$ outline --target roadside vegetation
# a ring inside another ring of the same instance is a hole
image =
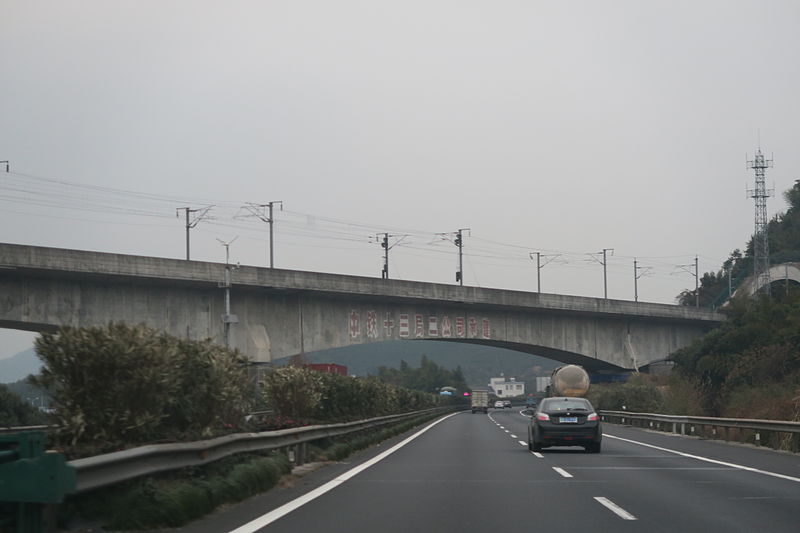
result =
[[[374,378],[357,378],[327,374],[300,367],[255,370],[240,352],[226,349],[207,340],[193,341],[173,337],[142,325],[110,324],[102,327],[64,328],[55,333],[44,333],[36,340],[36,351],[43,363],[42,374],[30,378],[31,383],[47,391],[53,411],[49,420],[60,428],[53,436],[54,443],[72,458],[94,455],[149,443],[201,440],[239,431],[259,431],[322,423],[341,422],[424,409],[446,404],[452,400],[430,393],[403,388]],[[9,404],[8,413],[34,413]],[[257,409],[265,413],[257,417],[247,416]]]
[[[26,402],[19,395],[15,393],[6,385],[0,384],[0,427],[15,427],[47,424],[47,416],[37,408]]]
[[[718,271],[701,273],[698,290],[685,290],[678,295],[677,300],[680,305],[695,306],[696,294],[699,295],[699,305],[703,307],[718,307],[723,304],[728,294],[728,271],[734,290],[743,279],[752,274],[753,268],[753,239],[751,238],[747,243],[743,251],[739,249],[734,249]],[[789,207],[784,213],[779,213],[770,220],[767,230],[771,264],[800,261],[800,179],[792,188],[784,192],[783,196]]]
[[[460,400],[402,387],[376,378],[358,378],[328,374],[297,366],[255,369],[241,354],[210,342],[175,338],[147,327],[113,323],[102,327],[64,328],[55,333],[44,333],[36,340],[36,351],[43,364],[41,375],[29,377],[30,384],[46,391],[53,411],[47,419],[4,387],[0,391],[0,425],[26,425],[48,421],[60,428],[50,436],[52,443],[71,459],[110,452],[144,444],[194,441],[242,431],[263,431],[376,417],[447,405]],[[290,480],[291,463],[282,452],[239,454],[204,466],[149,477],[69,498],[60,520],[65,524],[75,517],[100,523],[107,529],[139,529],[177,527],[206,514],[221,505],[238,501]],[[334,439],[324,439],[309,446],[309,461],[338,461],[353,453],[440,415],[431,413],[414,419]],[[424,368],[446,376],[448,372],[428,363]],[[262,411],[259,416],[249,416],[256,408]]]
[[[427,356],[423,355],[418,368],[411,367],[405,360],[401,360],[399,368],[391,368],[383,366],[378,368],[377,380],[399,387],[421,391],[433,392],[445,387],[452,387],[460,391],[470,390],[460,365],[454,370],[450,370],[441,366],[430,360]]]
[[[593,387],[592,395],[600,409],[621,409],[623,404],[630,411],[656,411],[670,414],[787,420],[800,421],[800,287],[794,284],[774,284],[771,297],[738,296],[719,309],[728,318],[720,326],[692,344],[671,355],[675,368],[669,377],[634,376],[627,384]],[[772,264],[800,260],[800,180],[783,195],[790,206],[787,211],[774,217],[767,226]],[[720,271],[703,274],[700,288],[700,305],[713,305],[720,292],[727,296],[727,271],[731,269],[733,281],[751,273],[753,243],[751,238],[744,253],[735,249]],[[685,291],[677,298],[683,305],[695,305],[695,291]]]

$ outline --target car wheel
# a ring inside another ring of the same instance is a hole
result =
[[[535,441],[533,441],[531,449],[531,451],[536,452],[541,452],[542,450],[542,444]]]
[[[587,446],[586,447],[586,451],[589,453],[600,453],[601,449],[601,444],[599,443],[593,443]]]

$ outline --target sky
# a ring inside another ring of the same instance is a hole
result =
[[[717,271],[732,249],[744,247],[754,227],[753,174],[745,165],[758,146],[775,162],[766,179],[777,195],[768,201],[769,217],[787,208],[782,195],[800,176],[800,151],[794,149],[800,126],[800,5],[797,1],[621,1],[451,0],[117,1],[4,0],[0,24],[0,160],[9,160],[7,174],[0,162],[0,242],[161,257],[186,258],[184,206],[194,209],[190,251],[192,260],[224,262],[227,241],[232,263],[268,266],[268,227],[258,205],[274,201],[274,267],[379,277],[384,259],[375,234],[390,232],[390,278],[454,284],[459,257],[452,233],[464,227],[464,284],[527,291],[537,290],[537,266],[530,253],[541,253],[541,292],[604,297],[602,249],[607,251],[608,298],[634,300],[634,259],[639,266],[639,300],[672,304],[681,290],[694,288],[693,261],[698,256],[700,272]],[[0,358],[31,346],[32,334],[1,330]]]

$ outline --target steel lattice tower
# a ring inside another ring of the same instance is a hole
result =
[[[767,199],[775,191],[766,189],[765,180],[765,170],[773,165],[773,159],[766,160],[759,147],[756,152],[753,160],[747,161],[747,167],[755,171],[755,188],[748,191],[748,196],[755,199],[755,230],[753,242],[754,266],[754,293],[760,291],[769,296],[770,291],[769,256],[767,204]]]

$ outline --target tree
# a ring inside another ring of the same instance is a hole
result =
[[[40,411],[34,407],[26,403],[16,394],[12,392],[7,386],[0,384],[0,427],[11,427],[35,425],[45,424],[47,420],[46,416]]]

